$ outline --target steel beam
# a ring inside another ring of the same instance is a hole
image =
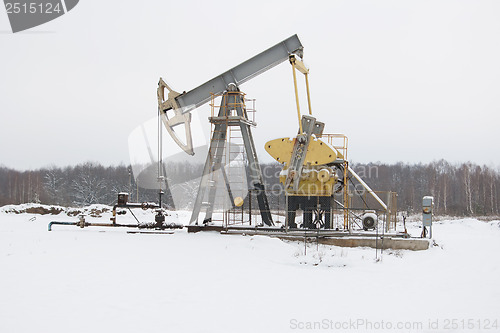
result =
[[[232,83],[238,86],[244,83],[283,62],[289,59],[289,55],[294,54],[303,57],[303,47],[297,35],[293,35],[285,40],[221,74],[195,88],[176,97],[175,100],[183,111],[184,113],[189,112],[193,109],[191,106],[198,107],[209,101],[211,97],[211,93],[216,94],[220,94],[224,92],[230,83]],[[164,111],[171,109],[171,107],[163,110]],[[189,106],[192,108],[185,109]]]

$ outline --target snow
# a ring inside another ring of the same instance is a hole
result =
[[[61,213],[57,215],[17,214],[8,212],[17,207],[0,208],[0,332],[254,332],[345,331],[334,326],[356,322],[365,324],[357,329],[363,331],[396,331],[392,329],[375,329],[381,325],[420,322],[423,326],[401,332],[443,332],[446,320],[498,320],[500,325],[500,259],[500,221],[484,222],[473,219],[439,221],[432,226],[436,245],[426,251],[385,251],[381,254],[370,248],[346,248],[309,244],[304,255],[304,243],[283,241],[263,236],[222,235],[214,232],[190,234],[180,229],[169,235],[147,234],[127,234],[124,228],[115,229],[94,227],[82,229],[75,226],[53,226],[53,232],[47,232],[47,224],[53,220],[75,222],[78,218]],[[191,212],[170,212],[167,221],[187,223]],[[87,221],[109,222],[110,212],[104,212],[101,217],[86,217]],[[153,217],[151,211],[134,210],[140,221]],[[412,235],[420,235],[419,223],[411,222],[407,226]],[[118,216],[118,223],[135,223],[131,215]],[[438,320],[440,330],[429,329],[429,322]],[[477,324],[467,332],[478,332]],[[314,331],[308,327],[324,328]]]

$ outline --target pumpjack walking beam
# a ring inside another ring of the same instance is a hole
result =
[[[211,94],[219,95],[228,89],[229,84],[233,84],[237,87],[264,72],[289,59],[290,55],[294,54],[302,58],[303,54],[303,47],[297,35],[293,35],[272,47],[249,59],[242,63],[187,92],[179,93],[173,90],[160,78],[157,91],[159,108],[161,111],[162,119],[167,130],[178,145],[187,153],[193,155],[194,153],[192,145],[190,122],[191,118],[190,112],[211,100]],[[184,125],[186,135],[185,140],[181,140],[175,132],[174,127],[180,125]],[[165,95],[165,89],[169,91]]]

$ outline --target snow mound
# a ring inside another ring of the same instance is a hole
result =
[[[46,215],[49,214],[53,215],[57,215],[66,210],[66,208],[61,206],[52,205],[48,205],[33,203],[24,203],[26,204],[12,205],[7,205],[0,208],[0,212],[4,213],[19,214],[27,213],[32,214]]]
[[[0,208],[0,213],[13,214],[21,214],[28,213],[26,214],[47,215],[58,215],[62,213],[66,214],[68,216],[76,216],[82,214],[94,217],[101,217],[104,213],[112,211],[112,207],[110,206],[100,204],[96,204],[85,207],[80,208],[57,206],[59,205],[47,205],[35,203],[24,203],[26,204],[12,205],[7,205]]]

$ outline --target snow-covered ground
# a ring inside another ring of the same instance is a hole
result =
[[[289,332],[314,331],[471,332],[500,330],[500,221],[482,222],[472,219],[441,221],[435,224],[433,229],[436,245],[426,251],[386,251],[376,254],[372,248],[344,248],[311,244],[304,255],[304,243],[288,242],[262,236],[221,235],[213,232],[192,234],[180,229],[169,235],[145,234],[129,234],[122,228],[115,229],[92,227],[83,229],[73,226],[54,226],[52,232],[47,232],[47,223],[54,220],[76,222],[78,217],[68,216],[64,211],[57,215],[44,215],[12,212],[22,207],[7,206],[0,209],[0,332]],[[189,212],[171,212],[166,221],[187,223]],[[109,222],[110,212],[104,212],[101,217],[87,217],[87,221]],[[416,223],[411,223],[408,230],[415,236],[421,233]],[[152,214],[138,210],[138,219],[147,219]],[[120,222],[134,220],[128,215],[118,217]]]

